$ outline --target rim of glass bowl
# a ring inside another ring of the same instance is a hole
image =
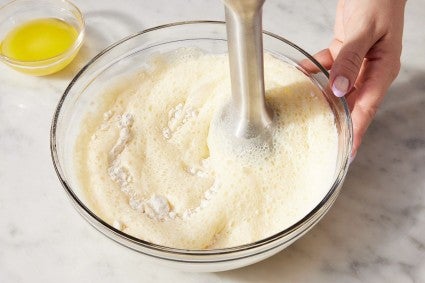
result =
[[[63,52],[55,56],[51,57],[47,59],[31,61],[16,60],[3,54],[0,51],[0,59],[9,64],[15,66],[19,67],[32,68],[36,69],[39,68],[44,68],[47,66],[55,64],[60,61],[69,57],[74,54],[74,52],[80,48],[84,40],[85,32],[85,22],[83,14],[77,6],[71,2],[67,0],[56,0],[52,2],[60,3],[60,2],[64,3],[70,7],[65,9],[70,11],[76,19],[79,25],[78,35],[72,46]],[[28,0],[14,0],[0,6],[0,12],[5,9],[14,5],[18,4],[22,4],[22,2],[28,2]],[[49,0],[45,0],[41,1],[37,0],[32,2],[39,4],[47,3],[53,1]]]
[[[349,155],[351,151],[352,139],[352,126],[349,109],[344,98],[339,99],[343,105],[345,115],[344,115],[349,131],[349,136],[345,144],[347,151],[344,157],[342,166],[331,188],[325,196],[309,213],[296,223],[285,229],[275,234],[263,239],[247,244],[227,248],[206,250],[193,250],[174,248],[154,244],[137,238],[127,234],[113,227],[101,219],[84,204],[73,191],[63,176],[56,149],[56,129],[58,120],[63,103],[74,84],[85,72],[87,68],[99,58],[115,47],[135,37],[157,30],[182,25],[205,24],[210,24],[225,25],[224,21],[210,21],[200,20],[198,21],[187,21],[171,23],[150,28],[129,36],[111,45],[102,51],[86,64],[71,81],[58,103],[52,122],[50,137],[50,145],[51,155],[56,173],[63,187],[82,216],[93,226],[98,230],[97,226],[89,221],[88,217],[124,240],[156,251],[183,256],[208,256],[230,254],[236,252],[245,252],[280,239],[299,229],[302,226],[309,222],[309,227],[316,222],[314,218],[319,211],[334,197],[341,182],[344,178],[347,172],[349,165]],[[309,54],[301,48],[284,38],[269,32],[265,31],[263,33],[279,40],[299,51],[317,66],[323,74],[329,77],[328,71]],[[132,247],[126,246],[132,249],[150,256],[161,258],[162,257],[141,251]],[[196,262],[201,262],[194,260],[180,260],[168,258],[162,258],[173,261]],[[123,243],[113,238],[110,235],[104,234],[113,240],[123,245]],[[232,257],[232,259],[212,260],[213,261],[224,261],[237,259]],[[299,234],[296,234],[286,241],[289,241]],[[265,251],[261,251],[254,254],[265,252],[271,248],[269,248]],[[247,255],[241,255],[239,258],[247,257]],[[300,234],[309,228],[304,230],[300,230]]]

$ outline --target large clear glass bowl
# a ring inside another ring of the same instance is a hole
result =
[[[209,250],[185,250],[162,246],[141,240],[124,233],[109,225],[93,212],[86,200],[73,169],[73,154],[76,138],[82,125],[82,120],[87,112],[93,110],[112,81],[145,67],[152,55],[168,52],[183,47],[197,47],[209,53],[227,53],[227,48],[225,24],[221,22],[205,21],[175,23],[152,28],[126,38],[109,47],[92,59],[72,80],[59,102],[53,120],[51,130],[51,153],[56,172],[71,201],[82,216],[98,230],[116,242],[175,268],[191,271],[220,271],[238,268],[263,260],[284,249],[312,228],[326,213],[337,197],[348,169],[352,140],[352,126],[348,107],[345,100],[334,96],[328,86],[328,73],[312,56],[294,44],[283,38],[264,31],[264,49],[284,61],[296,66],[306,74],[322,91],[335,115],[335,122],[339,136],[338,155],[333,184],[324,198],[300,221],[274,235],[249,244],[229,248]]]

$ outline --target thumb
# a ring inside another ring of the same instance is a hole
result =
[[[360,34],[351,38],[347,37],[347,40],[343,44],[335,60],[330,73],[330,79],[332,90],[337,97],[342,97],[350,91],[354,85],[361,68],[364,59],[367,53],[374,43],[370,41],[370,37]]]

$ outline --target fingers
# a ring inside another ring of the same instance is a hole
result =
[[[399,70],[404,9],[405,1],[393,1],[378,0],[374,1],[364,0],[349,1],[345,0],[339,0],[335,25],[335,38],[329,47],[334,63],[330,72],[330,85],[336,97],[341,97],[347,94],[346,98],[350,108],[353,125],[354,137],[352,152],[352,159],[356,154],[357,150],[367,129],[375,115],[379,105]]]
[[[399,70],[399,59],[397,58],[390,57],[386,59],[365,62],[365,66],[361,80],[362,82],[359,88],[349,95],[349,99],[353,94],[355,100],[351,115],[353,126],[353,132],[354,136],[352,152],[352,156],[354,157],[360,145],[365,133],[376,113],[379,105],[384,97],[390,85],[397,75]]]
[[[324,68],[328,70],[331,68],[334,61],[334,60],[329,49],[324,49],[320,51],[313,56]]]
[[[332,57],[329,49],[325,49],[320,51],[314,55],[313,56],[326,70],[330,69],[333,63],[333,59]],[[307,73],[314,74],[320,72],[320,70],[318,66],[309,59],[307,58],[302,60],[299,64]]]
[[[341,97],[348,93],[355,84],[365,57],[369,51],[383,35],[383,28],[377,28],[377,15],[380,15],[378,4],[373,1],[366,0],[346,1],[342,0],[339,3],[335,25],[335,38],[330,47],[332,54],[335,59],[330,74],[330,81],[333,92],[336,96]]]
[[[330,77],[330,81],[333,91],[336,96],[341,97],[348,93],[354,85],[356,81],[364,59],[367,53],[373,44],[367,36],[359,35],[343,44],[336,58],[331,70]]]

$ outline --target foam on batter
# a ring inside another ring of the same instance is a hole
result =
[[[275,111],[275,129],[272,136],[272,148],[254,147],[244,149],[242,153],[234,150],[237,146],[227,139],[215,124],[231,96],[227,55],[210,55],[191,50],[180,51],[155,58],[147,69],[112,87],[104,96],[104,100],[95,113],[88,113],[75,147],[76,157],[75,163],[80,182],[89,200],[89,207],[107,222],[126,233],[153,243],[171,247],[190,249],[207,249],[228,247],[249,243],[272,235],[299,221],[317,205],[328,191],[333,182],[338,148],[337,132],[332,111],[319,89],[299,70],[269,55],[265,56],[266,103]]]

